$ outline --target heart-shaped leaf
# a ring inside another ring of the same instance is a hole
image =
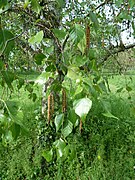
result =
[[[88,98],[84,98],[74,101],[73,105],[75,112],[82,120],[85,119],[85,118],[92,106],[92,101]]]
[[[35,44],[35,43],[39,44],[42,40],[44,35],[43,31],[38,32],[35,36],[33,36],[27,41],[31,44]]]
[[[52,160],[53,156],[53,150],[52,149],[49,151],[46,150],[42,152],[42,156],[46,159],[47,162],[50,162]]]

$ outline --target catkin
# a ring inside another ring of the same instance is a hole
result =
[[[127,0],[127,9],[129,15],[130,13],[130,4],[129,0]]]
[[[47,120],[48,118],[48,123],[50,123],[50,121],[54,113],[54,95],[51,93],[48,97],[48,113],[47,118],[48,116]]]
[[[79,128],[81,134],[82,131],[82,120],[80,118],[80,123]]]
[[[102,45],[103,49],[105,44],[104,43],[104,36],[102,36]]]
[[[87,52],[90,47],[90,25],[87,24],[86,27],[86,50]]]
[[[51,92],[51,116],[53,116],[54,112],[54,96]]]
[[[50,123],[51,117],[51,95],[49,95],[48,98],[48,114],[47,115],[48,123]]]
[[[66,92],[63,88],[62,93],[62,111],[63,113],[66,112],[66,108],[67,104],[66,99]]]

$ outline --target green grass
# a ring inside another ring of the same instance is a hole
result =
[[[135,75],[116,75],[110,78],[109,79],[109,84],[111,92],[117,96],[117,95],[120,96],[125,99],[130,98],[128,97],[135,99]]]

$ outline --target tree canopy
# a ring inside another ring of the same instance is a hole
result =
[[[25,1],[1,1],[0,4],[1,21],[0,42],[1,42],[0,49],[0,57],[4,56],[4,61],[14,61],[16,53],[25,54],[24,59],[27,54],[27,59],[31,60],[39,65],[41,64],[45,54],[46,59],[53,59],[51,60],[46,60],[46,65],[52,66],[58,70],[58,67],[60,63],[67,68],[72,62],[76,55],[84,60],[75,65],[81,66],[91,59],[95,59],[98,64],[105,62],[109,57],[117,53],[134,47],[134,41],[129,41],[131,36],[133,40],[134,34],[135,2],[132,0],[127,1],[119,0],[111,1],[107,0],[103,1],[69,1],[59,0],[47,1],[27,0]],[[63,73],[65,73],[64,67],[60,67]]]

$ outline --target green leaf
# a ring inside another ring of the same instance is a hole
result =
[[[4,64],[0,58],[0,71],[3,69],[4,65]]]
[[[41,43],[42,40],[44,35],[43,31],[38,32],[35,36],[33,36],[27,41],[31,44],[33,44],[37,43],[37,44]]]
[[[41,10],[41,8],[39,4],[39,1],[37,0],[31,0],[31,5],[34,11],[39,14]]]
[[[81,98],[83,99],[75,100],[73,103],[73,107],[75,111],[76,114],[81,118],[82,118],[83,121],[85,118],[92,106],[92,101],[88,98]]]
[[[73,125],[69,120],[68,123],[66,127],[62,130],[62,133],[65,139],[72,131],[73,129]]]
[[[7,71],[1,71],[1,72],[3,79],[6,83],[9,89],[13,90],[12,82],[14,81],[16,77],[14,73]]]
[[[110,112],[111,110],[111,103],[107,101],[101,99],[100,101],[101,101],[103,108],[104,106],[105,111]]]
[[[25,0],[24,5],[23,4],[24,9],[26,9],[30,3],[30,1],[29,0]]]
[[[70,37],[72,41],[73,39],[73,43],[76,45],[78,45],[78,42],[79,44],[81,40],[82,42],[82,40],[85,35],[84,31],[81,25],[79,24],[75,24],[75,25],[72,31],[71,32]]]
[[[101,83],[100,81],[98,85],[102,90],[103,91],[107,93],[107,89],[104,81],[101,81]]]
[[[35,37],[36,42],[39,43],[42,41],[44,35],[43,31],[41,31],[37,33]]]
[[[98,86],[100,85],[94,84],[93,86],[96,91],[100,94],[102,93],[102,91],[100,87]]]
[[[56,133],[60,128],[63,123],[64,117],[64,115],[63,114],[60,114],[56,116],[54,121],[56,128]]]
[[[16,123],[13,123],[11,127],[10,128],[10,129],[12,133],[13,138],[16,140],[20,133],[20,125]]]
[[[38,53],[40,54],[36,54],[34,57],[35,61],[36,59],[36,64],[38,65],[42,65],[42,61],[47,57],[42,53]]]
[[[42,72],[42,74],[38,76],[36,80],[35,81],[36,84],[44,85],[49,78],[53,78],[53,77],[52,73],[48,72]]]
[[[127,14],[127,13],[122,11],[118,17],[118,19],[122,20],[126,19],[127,20],[132,20],[132,16]]]
[[[77,86],[75,90],[74,96],[76,96],[76,95],[81,93],[83,90],[83,88],[81,84],[77,84]],[[78,79],[77,79],[76,82],[80,80]]]
[[[78,67],[80,67],[84,65],[85,65],[85,63],[89,61],[86,56],[76,55],[73,59],[73,64]]]
[[[11,115],[15,116],[15,114],[16,116],[19,108],[18,104],[19,102],[7,100],[8,101],[5,101],[7,107]]]
[[[69,157],[69,161],[73,161],[76,157],[76,152],[75,147],[71,146],[70,147],[70,152]]]
[[[130,5],[130,8],[133,8],[135,5],[135,1],[134,0],[130,0],[128,1]]]
[[[79,45],[77,45],[82,54],[86,53],[85,52],[86,46],[86,36],[84,35],[83,37],[78,44]]]
[[[90,60],[92,60],[96,58],[96,50],[94,49],[89,49],[89,51],[88,55]]]
[[[64,7],[65,3],[65,0],[57,0],[57,2],[60,8]]]
[[[14,40],[10,40],[15,37],[14,36],[9,30],[4,29],[0,29],[0,54],[3,53],[8,56],[11,50],[14,48],[15,44]]]
[[[0,0],[0,9],[5,7],[8,3],[8,1],[6,0]]]
[[[110,118],[113,118],[119,120],[119,118],[113,115],[108,111],[109,112],[103,113],[102,112],[103,116]]]
[[[90,18],[93,23],[95,29],[96,31],[99,26],[98,20],[96,16],[96,14],[91,11],[89,14]]]
[[[130,108],[130,111],[131,115],[135,116],[135,106],[134,106]]]
[[[68,118],[74,126],[75,128],[78,120],[78,119],[74,109],[71,108],[68,113]]]
[[[70,150],[70,146],[68,144],[64,149],[64,155],[66,159],[69,155]]]
[[[18,80],[17,88],[20,89],[21,89],[21,88],[24,84],[25,83],[24,79],[20,78]]]
[[[61,40],[65,38],[66,34],[67,33],[63,30],[57,29],[53,29],[53,31],[56,37]]]
[[[75,80],[79,78],[81,79],[81,77],[79,77],[79,73],[80,71],[78,67],[69,66],[68,69],[67,77],[71,79]]]
[[[7,142],[11,142],[13,140],[12,133],[11,131],[7,130],[5,133],[4,137]]]
[[[66,143],[60,138],[60,139],[54,142],[54,145],[56,149],[57,155],[57,159],[61,158],[64,154],[64,148],[66,147]]]
[[[7,120],[6,116],[2,114],[0,114],[0,126],[6,124]]]
[[[50,151],[44,150],[42,153],[42,155],[46,160],[48,162],[52,161],[53,155],[53,150],[51,149]]]

